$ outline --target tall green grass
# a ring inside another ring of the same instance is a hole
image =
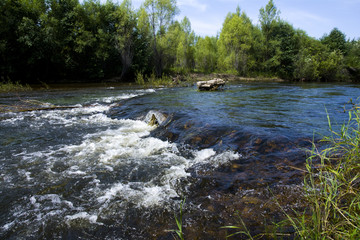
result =
[[[307,159],[306,166],[307,173],[304,182],[304,190],[308,205],[307,211],[294,217],[288,217],[289,221],[296,231],[296,238],[305,239],[360,239],[360,151],[359,147],[360,139],[360,109],[358,105],[354,105],[348,112],[349,115],[347,123],[343,124],[339,130],[335,131],[328,117],[330,132],[329,136],[324,137],[321,141],[325,145],[325,149],[320,149],[314,144],[311,152],[311,156]]]
[[[136,84],[144,86],[160,87],[161,86],[172,86],[175,84],[172,78],[168,76],[164,75],[162,77],[158,78],[156,77],[154,73],[153,73],[149,76],[145,76],[140,72],[139,71],[136,75],[135,82]]]
[[[221,228],[228,229],[232,229],[237,231],[234,233],[229,234],[225,237],[227,238],[234,237],[232,236],[239,235],[243,237],[246,237],[246,239],[253,240],[258,236],[254,237],[253,237],[250,232],[246,226],[246,225],[242,219],[239,212],[237,211],[235,215],[237,216],[237,220],[238,219],[241,226],[225,226]]]
[[[28,91],[32,90],[30,86],[28,85],[23,85],[18,82],[12,82],[9,80],[5,82],[0,82],[0,92],[11,92],[24,91]]]
[[[342,125],[338,131],[334,129],[329,117],[328,122],[330,132],[328,136],[323,137],[319,144],[314,143],[306,162],[306,172],[304,180],[304,195],[306,203],[304,212],[294,212],[290,214],[283,210],[286,219],[278,223],[274,223],[275,232],[271,233],[264,233],[256,236],[252,236],[243,221],[237,226],[227,226],[223,228],[238,230],[236,232],[227,236],[241,235],[249,239],[283,239],[314,239],[318,240],[332,239],[336,240],[345,239],[355,240],[360,239],[360,126],[360,108],[358,104],[353,104],[352,108],[348,111],[348,121]],[[290,226],[293,230],[293,234],[282,234],[281,230]]]
[[[184,198],[182,202],[181,200],[180,207],[180,211],[179,216],[175,216],[177,215],[175,213],[174,216],[176,223],[177,229],[173,230],[168,230],[171,232],[177,233],[176,234],[174,237],[174,239],[178,239],[182,240],[186,239],[184,238],[183,225],[183,211],[186,199]]]

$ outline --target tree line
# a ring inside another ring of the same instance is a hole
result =
[[[122,81],[131,81],[138,75],[145,77],[152,75],[158,77],[171,74],[185,74],[191,72],[211,73],[216,72],[235,74],[242,76],[280,77],[289,80],[321,81],[344,80],[360,81],[360,39],[347,40],[345,34],[336,28],[320,39],[311,38],[302,30],[296,29],[289,23],[281,19],[278,9],[272,0],[259,10],[259,25],[254,25],[246,13],[239,8],[226,16],[220,33],[216,36],[197,36],[191,28],[191,24],[187,16],[180,21],[174,20],[179,11],[175,0],[146,0],[139,9],[134,10],[130,0],[125,0],[119,4],[109,1],[102,3],[96,0],[29,0],[2,0],[0,4],[0,74],[2,82],[10,79],[26,83],[42,81],[85,81],[112,78]]]

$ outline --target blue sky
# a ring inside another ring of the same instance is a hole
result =
[[[280,11],[280,17],[290,23],[295,27],[306,31],[308,35],[317,38],[321,38],[324,34],[328,34],[335,26],[345,34],[347,38],[354,39],[360,39],[360,0],[274,0],[275,4]],[[177,4],[180,10],[180,14],[175,18],[181,20],[185,15],[189,18],[193,29],[197,35],[206,36],[214,36],[221,30],[222,24],[228,12],[235,12],[237,5],[250,17],[254,24],[258,24],[259,9],[267,4],[268,0],[177,0]],[[132,0],[133,8],[136,9],[145,1],[143,0]],[[122,0],[113,0],[113,2],[122,2]]]

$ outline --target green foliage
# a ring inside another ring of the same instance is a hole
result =
[[[115,77],[121,81],[136,79],[138,71],[147,76],[154,72],[157,79],[163,78],[164,73],[186,74],[195,70],[207,73],[220,71],[245,76],[277,76],[290,80],[307,80],[316,81],[347,80],[360,81],[360,53],[359,40],[346,41],[344,34],[336,28],[319,40],[310,38],[305,32],[295,29],[288,23],[280,19],[280,13],[273,0],[269,0],[266,6],[260,9],[259,26],[254,26],[249,18],[239,7],[225,18],[221,31],[217,37],[200,37],[195,35],[188,17],[178,22],[174,18],[178,12],[175,0],[146,0],[138,10],[132,9],[131,0],[125,0],[118,3],[111,1],[85,0],[1,0],[0,5],[0,78],[7,79],[20,80],[24,83],[58,81],[64,79],[80,81],[96,80]]]
[[[140,72],[139,71],[136,75],[135,83],[139,85],[144,85],[145,83],[145,81],[142,73]]]
[[[195,52],[194,48],[195,34],[191,29],[191,24],[188,18],[184,16],[184,18],[180,24],[181,28],[181,29],[179,36],[178,34],[179,42],[176,49],[176,68],[180,69],[184,69],[190,71],[194,69],[194,52]]]
[[[189,20],[185,17],[181,22],[176,21],[171,24],[167,32],[161,40],[160,44],[161,44],[163,50],[165,62],[164,65],[166,69],[174,69],[178,73],[185,73],[193,70],[194,66],[194,48],[195,34],[191,29],[191,25]]]
[[[207,36],[203,38],[201,36],[197,39],[195,47],[195,60],[196,68],[201,71],[206,73],[210,73],[215,71],[217,67],[217,39],[214,37],[209,37]]]
[[[295,61],[295,66],[294,77],[301,80],[320,81],[340,80],[343,76],[342,72],[344,68],[344,58],[339,50],[330,51],[326,46],[315,40],[310,40],[309,44],[306,48],[302,48],[299,52]]]
[[[135,39],[137,38],[136,33],[132,30],[136,28],[136,22],[135,13],[131,9],[131,3],[129,0],[125,0],[120,6],[114,13],[116,21],[115,22],[115,34],[114,38],[115,42],[115,46],[121,57],[121,73],[120,78],[122,79],[128,71],[133,64],[134,52],[135,48],[134,44],[136,43]]]
[[[346,55],[344,60],[345,64],[346,67],[353,81],[360,81],[360,39],[356,41],[354,40],[352,41],[347,43],[348,47],[348,54]]]
[[[264,8],[259,9],[259,20],[263,36],[262,61],[263,68],[262,70],[269,73],[272,69],[277,68],[280,64],[280,56],[281,52],[280,47],[281,42],[275,38],[273,33],[276,25],[280,19],[279,15],[280,13],[273,1],[274,0],[270,0]]]
[[[272,35],[278,45],[275,47],[276,53],[275,52],[276,63],[272,69],[272,71],[277,73],[281,78],[288,79],[292,79],[294,76],[295,65],[295,61],[300,49],[300,38],[293,26],[288,23],[284,21],[279,21],[274,24]]]
[[[153,73],[148,77],[147,81],[148,80],[147,84],[154,87],[167,86],[172,86],[173,84],[172,78],[168,76],[164,75],[161,77],[160,78],[156,77],[155,73]]]
[[[170,26],[173,19],[178,11],[176,4],[176,0],[145,0],[143,7],[147,10],[147,14],[149,19],[150,30],[152,37],[152,45],[153,51],[154,67],[157,77],[161,77],[164,69],[165,61],[164,57],[167,45],[166,44],[165,34]]]
[[[334,28],[330,33],[329,35],[325,35],[321,40],[322,43],[328,46],[331,51],[335,51],[337,50],[341,51],[342,54],[344,54],[347,52],[346,41],[346,35],[336,28]]]
[[[259,10],[260,14],[259,20],[260,22],[261,28],[264,33],[266,40],[269,40],[273,27],[274,24],[280,19],[279,16],[280,13],[273,1],[274,0],[269,0],[269,1],[265,7],[264,9],[263,7]]]
[[[221,32],[220,37],[217,43],[218,47],[218,66],[221,71],[236,72],[240,75],[248,75],[249,70],[252,69],[255,64],[254,60],[250,53],[253,47],[253,26],[250,19],[248,17],[244,12],[240,14],[240,9],[238,9],[237,13],[233,14],[229,13],[225,21]]]

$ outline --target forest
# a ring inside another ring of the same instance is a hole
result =
[[[192,30],[190,21],[186,16],[180,21],[174,19],[179,12],[176,0],[146,0],[139,9],[134,9],[130,0],[125,0],[120,3],[109,1],[102,3],[98,0],[1,0],[0,5],[0,81],[18,81],[22,83],[88,81],[99,81],[105,79],[114,79],[119,82],[132,81],[139,75],[146,80],[151,75],[159,78],[168,75],[182,75],[193,72],[204,73],[224,73],[247,77],[276,77],[292,81],[360,81],[360,39],[346,39],[345,34],[336,28],[318,40],[308,35],[302,29],[296,29],[288,22],[281,19],[280,12],[272,0],[259,10],[259,25],[254,25],[244,10],[239,7],[228,14],[224,20],[222,28],[217,36],[199,36]]]

